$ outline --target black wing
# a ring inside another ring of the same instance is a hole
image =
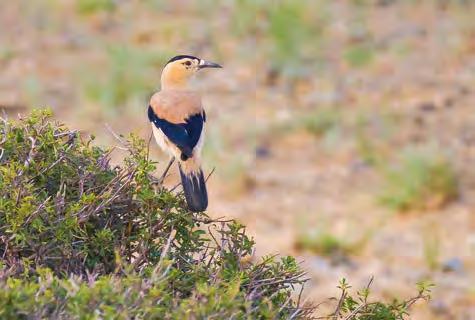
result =
[[[148,113],[149,120],[166,135],[168,139],[178,147],[182,153],[182,161],[192,156],[192,152],[199,140],[203,129],[203,125],[206,120],[206,116],[205,113],[194,115],[186,119],[184,123],[175,124],[160,118],[154,113],[153,109],[149,105]]]

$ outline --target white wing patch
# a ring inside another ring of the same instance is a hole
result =
[[[198,158],[201,159],[201,154],[204,143],[205,135],[205,123],[203,123],[203,126],[201,132],[200,137],[196,145],[193,150],[193,156]]]
[[[155,139],[160,148],[166,153],[175,158],[180,159],[181,151],[172,143],[169,140],[162,131],[158,128],[152,123],[152,128],[154,136]]]
[[[152,123],[151,124],[155,140],[159,146],[164,152],[177,159],[180,159],[181,153],[178,147],[175,146],[166,136],[163,132]],[[200,137],[196,145],[193,149],[193,158],[200,160],[201,158],[202,146],[203,148],[205,133],[205,126],[203,123],[203,127],[201,132]]]

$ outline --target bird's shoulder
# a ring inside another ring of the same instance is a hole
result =
[[[182,123],[192,116],[203,112],[202,105],[201,96],[198,92],[181,90],[163,90],[153,94],[150,100],[150,106],[156,115],[158,117],[172,123]]]

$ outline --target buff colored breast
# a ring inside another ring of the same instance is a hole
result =
[[[154,94],[150,101],[150,105],[155,113],[160,118],[176,124],[183,123],[188,117],[202,112],[201,96],[197,93],[193,91],[177,90],[168,89],[170,90],[163,90]]]

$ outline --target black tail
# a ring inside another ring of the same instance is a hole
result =
[[[187,204],[190,210],[194,212],[201,212],[207,209],[208,203],[208,199],[206,185],[202,170],[200,168],[199,172],[193,173],[184,173],[180,165],[179,166],[180,174],[183,188]]]

